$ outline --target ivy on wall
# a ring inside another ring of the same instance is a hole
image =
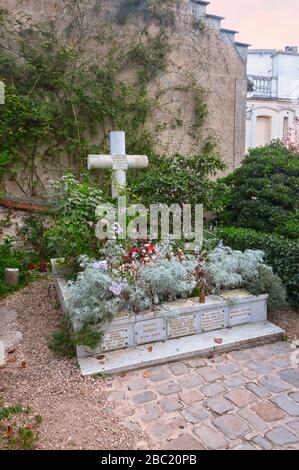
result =
[[[162,27],[172,26],[175,24],[176,16],[174,11],[172,7],[178,6],[180,4],[180,0],[163,0],[163,2],[160,0],[121,0],[116,16],[117,21],[121,24],[125,24],[132,16],[136,16],[142,14],[145,22],[153,19],[158,21]]]
[[[65,0],[63,9],[52,21],[36,22],[24,15],[12,18],[4,10],[0,11],[0,78],[6,83],[6,104],[0,107],[0,153],[5,153],[13,164],[11,168],[11,176],[25,194],[40,195],[44,189],[40,174],[41,167],[49,171],[70,168],[78,173],[86,166],[86,155],[90,152],[107,152],[107,134],[110,129],[124,129],[127,134],[127,149],[129,153],[155,154],[155,145],[162,127],[159,123],[149,126],[154,109],[159,106],[159,96],[153,97],[148,91],[150,83],[167,69],[167,60],[170,48],[167,36],[167,27],[174,24],[176,0],[167,0],[162,3],[156,0],[123,0],[115,14],[116,21],[125,25],[130,17],[138,15],[143,19],[142,26],[133,34],[123,26],[121,37],[117,37],[112,25],[101,19],[101,4],[92,7],[86,0],[73,1]],[[194,139],[199,138],[208,114],[205,91],[189,76],[183,91],[192,95],[194,107],[194,121],[192,132]],[[121,79],[122,73],[129,69],[136,76],[130,80]],[[148,33],[152,20],[160,25],[156,34]],[[178,118],[171,124],[175,127],[183,125]]]

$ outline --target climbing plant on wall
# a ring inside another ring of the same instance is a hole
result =
[[[174,8],[178,0],[168,0],[161,2],[154,0],[123,0],[108,21],[102,10],[102,2],[97,1],[92,5],[86,0],[63,0],[62,7],[50,21],[37,22],[24,15],[13,17],[0,10],[0,78],[6,83],[6,104],[0,108],[0,152],[4,152],[12,162],[11,175],[24,193],[34,195],[43,192],[43,182],[40,175],[42,169],[57,170],[69,168],[79,173],[85,165],[87,152],[107,150],[107,132],[112,129],[122,129],[127,132],[127,152],[153,155],[161,128],[159,124],[148,126],[153,111],[158,105],[159,97],[149,93],[149,86],[167,67],[167,58],[170,51],[166,29],[175,23]],[[194,107],[194,135],[199,135],[208,113],[204,89],[195,84],[190,75],[186,80],[185,92],[193,95]],[[143,20],[133,31],[126,27],[129,18],[137,16]],[[148,32],[152,21],[159,25],[155,33]],[[121,35],[115,33],[119,30],[119,23],[123,26]],[[131,78],[125,77],[129,69]]]
[[[147,21],[154,19],[158,20],[162,26],[173,26],[175,22],[175,15],[174,11],[171,7],[180,5],[180,0],[163,0],[163,2],[160,0],[121,0],[116,16],[117,21],[121,24],[125,24],[132,16],[143,14],[144,20]]]

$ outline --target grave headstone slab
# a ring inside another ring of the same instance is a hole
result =
[[[130,314],[126,311],[121,311],[119,312],[114,315],[114,319],[128,319],[130,318]]]
[[[225,328],[225,310],[223,309],[212,310],[214,311],[203,312],[201,315],[201,328],[203,332],[211,331],[219,329]]]
[[[4,274],[4,281],[7,286],[12,287],[17,286],[19,281],[20,273],[19,269],[10,268],[6,268]]]
[[[168,322],[168,338],[175,338],[192,335],[196,334],[197,330],[196,329],[196,315],[192,314],[188,314],[190,315],[186,315],[170,318]]]
[[[167,311],[180,309],[187,308],[191,308],[195,306],[195,302],[189,299],[187,300],[180,299],[182,300],[178,300],[166,303],[167,304],[163,304],[163,306]]]
[[[229,322],[230,326],[234,326],[249,323],[251,322],[251,309],[245,308],[241,308],[237,309],[238,308],[231,310],[230,314],[229,315]]]
[[[122,348],[131,347],[134,345],[133,335],[133,331],[129,324],[121,327],[115,328],[107,329],[104,334],[101,345],[101,349],[104,351],[110,351]]]
[[[171,310],[172,314],[179,315],[190,314],[195,312],[199,310],[199,301],[198,304],[192,299],[182,299],[174,301],[163,304],[162,305],[165,310],[169,312]]]
[[[166,324],[164,318],[156,318],[156,319],[145,321],[135,323],[135,340],[137,344],[145,344],[166,339]]]
[[[251,294],[247,291],[243,289],[236,289],[232,291],[222,291],[221,293],[221,297],[225,299],[229,299],[234,298],[232,299],[241,298],[239,299],[251,297]]]

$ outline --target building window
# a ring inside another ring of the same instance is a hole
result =
[[[286,139],[288,137],[289,131],[289,119],[288,117],[284,117],[283,124],[283,139]]]
[[[263,146],[270,143],[272,139],[272,118],[269,116],[258,116],[257,119],[257,140],[256,145],[257,147],[262,146]]]

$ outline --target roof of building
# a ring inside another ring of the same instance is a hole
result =
[[[249,47],[252,45],[250,44],[249,44],[241,42],[235,42],[235,45],[245,47]]]
[[[276,49],[249,49],[248,53],[255,54],[269,54],[271,55],[275,53],[276,51]]]
[[[281,54],[286,55],[293,55],[298,56],[299,54],[299,52],[297,51],[292,50],[272,49],[249,49],[248,53],[251,54],[267,54],[272,56],[281,55]]]
[[[210,3],[209,1],[197,0],[191,0],[191,2],[204,5],[209,5]]]
[[[235,30],[225,28],[221,28],[221,31],[227,33],[237,34],[240,32]]]
[[[212,18],[220,20],[224,20],[226,18],[224,17],[212,14],[208,14],[206,15],[208,18]]]
[[[272,54],[273,56],[280,55],[292,55],[299,56],[299,52],[293,51],[278,50],[276,51]]]

